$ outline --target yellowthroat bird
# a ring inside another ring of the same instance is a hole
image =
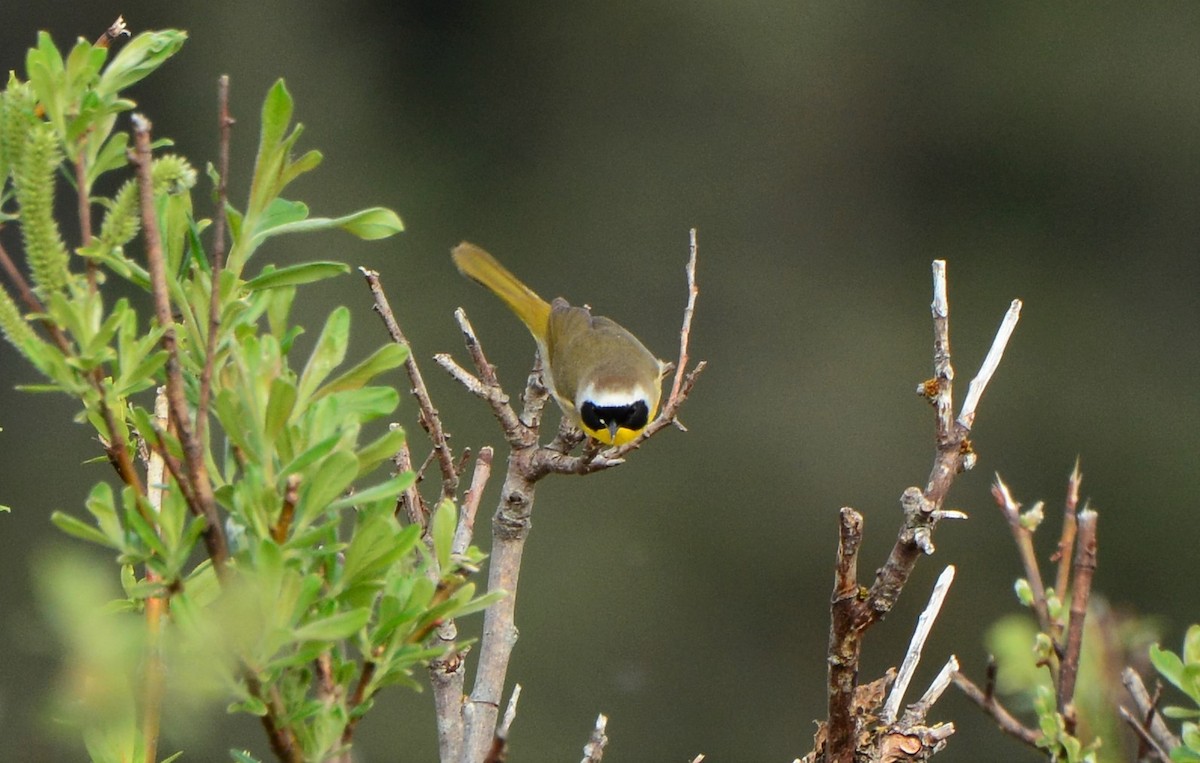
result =
[[[561,297],[548,304],[484,250],[465,241],[453,249],[452,259],[460,272],[491,290],[521,319],[536,340],[543,363],[543,374],[548,387],[567,416],[592,437],[605,444],[620,445],[630,441],[643,431],[656,414],[660,399],[663,364],[631,333],[610,319],[592,315],[588,308],[571,306]]]

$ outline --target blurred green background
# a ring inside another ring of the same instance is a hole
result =
[[[1038,547],[1050,555],[1069,466],[1081,455],[1085,495],[1101,513],[1098,587],[1117,607],[1160,616],[1171,648],[1200,613],[1195,578],[1198,431],[1200,183],[1200,5],[942,4],[703,2],[516,3],[28,2],[6,6],[0,26],[0,64],[23,72],[24,52],[43,28],[63,47],[80,34],[92,40],[121,12],[134,30],[178,26],[191,35],[181,54],[133,92],[141,110],[198,165],[216,158],[215,80],[229,73],[235,126],[232,197],[244,201],[261,97],[275,77],[285,77],[307,130],[301,146],[322,149],[327,162],[290,194],[329,216],[376,203],[397,209],[409,231],[377,244],[335,235],[275,242],[257,264],[333,257],[379,270],[458,446],[498,442],[489,413],[428,361],[435,351],[462,352],[450,311],[466,305],[511,393],[525,380],[533,342],[498,302],[454,273],[447,253],[462,238],[485,245],[545,296],[562,295],[617,318],[664,358],[675,355],[689,227],[699,228],[701,288],[692,351],[712,364],[683,413],[689,433],[667,431],[618,470],[584,479],[551,479],[540,486],[517,609],[521,636],[508,676],[525,686],[512,739],[514,761],[576,760],[597,712],[609,713],[612,760],[784,761],[807,751],[824,703],[824,651],[838,507],[851,504],[867,516],[862,575],[868,580],[894,538],[903,487],[924,483],[932,460],[932,412],[912,391],[931,372],[929,261],[949,260],[952,339],[961,398],[1011,298],[1025,299],[1023,319],[981,407],[974,433],[980,467],[958,480],[950,498],[972,518],[938,530],[936,557],[921,563],[896,612],[867,638],[864,679],[897,662],[934,578],[948,562],[960,569],[916,683],[923,687],[951,652],[981,681],[986,625],[1017,607],[1010,590],[1019,561],[987,486],[998,470],[1021,501],[1048,499],[1050,520]],[[0,498],[14,512],[0,516],[0,759],[79,760],[82,752],[46,716],[57,650],[34,600],[34,560],[51,548],[90,553],[50,527],[52,509],[80,510],[89,484],[112,476],[82,425],[70,400],[13,392],[34,372],[4,344],[0,360]],[[431,697],[392,692],[359,728],[358,761],[434,760]],[[176,717],[163,749],[186,746],[186,760],[220,760],[233,745],[265,751],[259,726],[214,707],[209,716]],[[944,761],[1037,760],[951,692],[930,717],[959,725]],[[335,304],[353,307],[356,358],[386,340],[360,279],[348,277],[300,292],[309,338]]]

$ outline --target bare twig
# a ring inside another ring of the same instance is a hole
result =
[[[840,511],[839,538],[834,590],[831,599],[831,624],[828,651],[828,734],[827,749],[830,763],[853,760],[856,732],[853,707],[857,678],[862,631],[857,627],[859,602],[862,593],[857,578],[858,551],[862,541],[863,519],[859,512],[844,506]],[[837,750],[848,750],[850,754],[834,756]]]
[[[220,279],[225,257],[225,235],[231,128],[234,122],[229,113],[229,75],[222,75],[218,81],[218,124],[219,140],[217,194],[214,216],[214,239],[210,278],[210,289],[208,325],[204,365],[201,372],[199,397],[196,415],[196,436],[201,442],[205,442],[211,391],[211,379],[214,368],[219,330]]]
[[[204,542],[218,579],[224,579],[228,550],[205,461],[203,444],[195,437],[187,407],[166,278],[165,264],[155,209],[153,183],[151,172],[151,123],[142,115],[136,113],[133,117],[135,148],[132,158],[137,171],[144,237],[157,321],[164,330],[162,344],[166,353],[167,395],[172,418],[183,447],[190,485],[195,502],[190,508],[205,519]]]
[[[1058,709],[1066,721],[1068,733],[1074,734],[1075,718],[1073,699],[1080,658],[1084,627],[1092,581],[1096,567],[1097,542],[1096,535],[1097,514],[1094,510],[1084,509],[1078,515],[1078,538],[1070,612],[1070,617],[1057,692]]]
[[[689,230],[689,257],[686,267],[688,294],[684,312],[683,323],[680,333],[680,344],[678,361],[675,366],[675,372],[671,390],[666,407],[674,413],[678,406],[678,400],[689,359],[688,351],[689,347],[691,326],[694,314],[695,304],[699,291],[696,279],[696,268],[698,252],[697,235],[696,228]]]
[[[374,309],[381,317],[393,341],[405,347],[408,351],[405,367],[412,386],[412,394],[416,397],[420,411],[419,423],[430,437],[442,472],[442,499],[453,498],[457,492],[458,480],[454,459],[437,410],[433,405],[411,347],[395,318],[381,284],[378,272],[365,268],[360,268],[372,293],[375,302]]]
[[[1141,717],[1140,724],[1147,729],[1159,747],[1166,750],[1171,750],[1180,745],[1180,740],[1168,727],[1157,710],[1157,692],[1151,696],[1138,673],[1131,668],[1127,668],[1122,672],[1121,679],[1134,701],[1135,706]]]
[[[1008,342],[1019,320],[1022,303],[1020,299],[1014,299],[1004,317],[993,342],[975,378],[970,382],[967,395],[957,422],[969,430],[973,425],[977,407],[986,387],[1000,362]]]
[[[491,748],[482,763],[503,763],[507,758],[508,746],[507,741],[511,725],[515,718],[522,685],[518,683],[514,686],[504,715],[494,734]]]
[[[918,665],[925,642],[939,614],[955,574],[955,566],[949,565],[942,572],[935,585],[927,606],[918,619],[918,623],[880,718],[883,724],[891,724],[896,720],[907,689]]]
[[[1049,612],[1047,598],[1033,544],[1033,526],[1042,520],[1040,504],[1023,517],[1021,510],[1021,505],[1013,499],[1008,487],[997,473],[991,491],[1007,521],[1014,538],[1033,600],[1032,605],[1037,617],[1040,630],[1054,638],[1059,630],[1051,620]]]
[[[951,655],[921,698],[907,709],[903,717],[901,726],[910,726],[924,721],[930,708],[935,704],[952,682],[954,673],[958,671],[959,665],[956,656]]]
[[[1143,760],[1145,751],[1152,752],[1155,757],[1163,763],[1172,763],[1168,749],[1146,728],[1141,719],[1134,717],[1126,707],[1120,705],[1117,709],[1123,721],[1128,725],[1138,738],[1142,749],[1137,756],[1137,760]]]
[[[428,510],[421,497],[415,479],[412,484],[397,497],[396,515],[403,513],[409,522],[420,527],[423,536],[427,534]],[[406,438],[392,458],[395,467],[394,475],[405,473],[412,469],[412,460],[408,442]],[[397,423],[392,427],[399,427]]]
[[[1080,460],[1077,458],[1068,481],[1068,489],[1064,507],[1064,518],[1062,530],[1055,557],[1058,565],[1054,591],[1058,597],[1065,600],[1070,580],[1070,572],[1077,526],[1076,508],[1078,504],[1082,474],[1080,470]]]
[[[494,452],[492,446],[483,446],[477,458],[470,486],[464,497],[455,534],[451,548],[452,555],[461,555],[465,553],[472,540],[475,521],[482,495],[491,474]]]
[[[458,307],[453,314],[462,334],[465,345],[476,369],[477,376],[458,365],[448,354],[440,353],[434,356],[435,361],[471,393],[488,403],[501,426],[508,441],[525,441],[525,431],[531,423],[521,421],[511,406],[508,395],[504,392],[496,376],[494,367],[487,359],[477,335],[464,310]]]
[[[1041,735],[1038,731],[1025,727],[1002,706],[996,700],[991,694],[987,694],[962,673],[956,671],[953,675],[953,682],[965,695],[984,711],[990,715],[1002,731],[1030,746],[1035,748]]]
[[[588,742],[583,749],[584,756],[579,763],[598,763],[602,761],[604,751],[608,741],[606,734],[606,728],[608,720],[607,716],[601,713],[597,717],[596,722]]]

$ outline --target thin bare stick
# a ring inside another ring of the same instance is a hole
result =
[[[953,674],[959,670],[959,664],[956,656],[951,655],[921,698],[906,710],[901,725],[908,727],[924,721],[929,711],[951,684],[953,679]]]
[[[397,497],[396,509],[394,513],[398,516],[403,513],[410,523],[417,525],[421,528],[423,537],[426,533],[429,513],[428,508],[423,499],[415,481]],[[412,470],[412,459],[407,438],[392,457],[394,468],[393,475],[398,475]],[[399,427],[399,424],[392,424],[391,427]]]
[[[1020,299],[1014,299],[1004,317],[991,346],[975,378],[970,382],[967,395],[959,416],[959,423],[968,428],[973,426],[977,407],[985,390],[1000,362],[1008,342],[1019,320],[1022,303]]]
[[[678,399],[689,360],[688,348],[690,340],[691,326],[694,314],[696,298],[699,292],[696,280],[696,266],[698,253],[697,230],[693,227],[689,232],[689,257],[686,267],[686,273],[688,292],[680,336],[679,354],[671,390],[666,407],[675,410],[678,406],[674,404]]]
[[[1025,727],[991,696],[983,691],[962,673],[956,671],[953,675],[953,682],[965,695],[985,712],[989,714],[1003,732],[1021,741],[1031,747],[1036,747],[1041,735],[1038,731]]]
[[[404,365],[412,386],[412,394],[416,397],[420,411],[419,422],[431,439],[443,477],[441,494],[443,499],[452,499],[456,494],[458,486],[458,475],[455,469],[455,461],[437,410],[433,405],[411,347],[395,318],[381,284],[378,272],[360,266],[359,271],[364,275],[374,299],[374,309],[380,315],[393,341],[403,346],[409,351]]]
[[[934,342],[933,356],[934,372],[933,400],[937,413],[936,420],[939,443],[948,442],[954,435],[952,385],[954,377],[950,351],[948,289],[946,266],[945,260],[934,260],[932,265],[933,285],[933,300],[931,304],[931,310],[933,318]]]
[[[515,718],[522,685],[518,683],[514,687],[504,715],[495,732],[491,749],[484,759],[484,763],[503,763],[507,757],[508,748],[507,741],[511,725]]]
[[[607,716],[602,713],[597,716],[596,722],[588,742],[583,749],[583,757],[580,763],[598,763],[602,761],[604,751],[608,741],[606,730],[608,720]]]
[[[1050,636],[1055,637],[1059,628],[1051,621],[1045,589],[1033,544],[1033,526],[1041,521],[1041,511],[1039,507],[1023,516],[1021,512],[1021,505],[1014,500],[1008,487],[997,472],[991,490],[992,494],[1010,526],[1032,596],[1032,605],[1037,617],[1040,630]]]
[[[463,499],[463,503],[451,548],[452,555],[463,555],[472,541],[475,521],[482,495],[491,474],[494,451],[491,446],[485,446],[480,449],[475,465],[470,486]]]
[[[1058,710],[1065,718],[1068,733],[1074,734],[1075,716],[1072,705],[1080,658],[1085,619],[1097,560],[1097,539],[1096,535],[1097,513],[1090,509],[1084,509],[1078,515],[1078,539],[1074,570],[1074,583],[1071,600],[1070,616],[1057,693]]]
[[[1118,706],[1118,712],[1123,721],[1128,725],[1138,738],[1144,750],[1150,752],[1163,763],[1172,763],[1168,750],[1153,736],[1140,719],[1133,716],[1128,709],[1123,706]],[[1140,760],[1144,759],[1144,754],[1139,753],[1136,759]]]
[[[883,724],[888,725],[896,721],[905,694],[919,663],[923,647],[936,620],[955,575],[955,567],[949,564],[939,576],[926,607],[920,616],[907,651],[880,717]]]
[[[1058,565],[1055,586],[1055,592],[1061,601],[1066,599],[1070,579],[1070,572],[1077,526],[1076,508],[1078,504],[1082,474],[1080,470],[1080,460],[1077,458],[1068,481],[1068,489],[1064,507],[1064,518],[1062,530],[1055,557]]]
[[[166,353],[167,395],[172,419],[177,430],[183,447],[190,485],[196,502],[191,509],[205,519],[204,542],[218,578],[223,580],[226,574],[225,563],[228,557],[228,549],[223,528],[218,515],[212,486],[205,461],[203,444],[194,436],[186,400],[167,283],[164,258],[155,209],[151,157],[151,122],[142,115],[136,113],[132,118],[134,129],[135,148],[132,158],[136,168],[139,187],[143,232],[146,244],[147,258],[157,321],[164,331],[162,345]]]
[[[1157,710],[1157,704],[1156,697],[1151,696],[1140,676],[1131,668],[1126,668],[1122,673],[1121,678],[1123,683],[1129,692],[1141,717],[1141,725],[1147,728],[1159,746],[1167,750],[1180,746],[1180,741],[1168,727]]]
[[[229,75],[222,75],[218,81],[218,126],[219,140],[217,194],[214,216],[214,239],[210,278],[210,295],[205,360],[201,373],[199,399],[196,414],[196,436],[201,442],[205,442],[211,391],[211,380],[214,368],[219,330],[220,279],[225,257],[225,235],[231,128],[234,122],[229,113]]]

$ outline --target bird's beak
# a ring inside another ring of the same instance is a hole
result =
[[[608,423],[607,428],[610,435],[610,443],[614,443],[618,431],[620,427],[618,423],[614,421]]]

